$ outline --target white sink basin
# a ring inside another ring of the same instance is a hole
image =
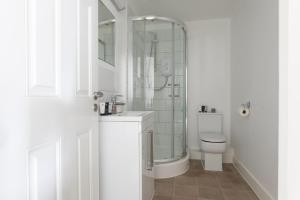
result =
[[[119,116],[142,116],[146,114],[145,112],[141,111],[127,111],[122,113],[116,114]]]
[[[155,114],[154,113],[153,111],[125,111],[125,112],[117,114],[110,115],[104,116],[100,116],[99,119],[101,121],[141,121],[146,118],[150,117]]]

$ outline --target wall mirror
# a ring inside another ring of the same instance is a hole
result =
[[[114,16],[110,11],[103,3],[102,1],[98,0],[98,59],[102,60],[107,63],[113,66],[115,65],[115,22],[116,20]]]

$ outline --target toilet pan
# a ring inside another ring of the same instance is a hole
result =
[[[214,143],[210,142],[200,141],[201,151],[209,153],[224,153],[226,148],[226,144],[225,142],[221,143]]]
[[[222,154],[225,152],[226,148],[226,139],[224,135],[219,133],[203,133],[199,135],[200,137],[200,146],[202,157],[202,164],[205,170],[214,171],[222,171]]]
[[[209,153],[221,153],[225,152],[226,146],[226,139],[224,135],[219,133],[202,133],[199,135],[200,141],[200,147],[201,151]]]

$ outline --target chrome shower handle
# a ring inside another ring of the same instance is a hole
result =
[[[167,95],[170,97],[180,97],[180,95]]]
[[[169,97],[174,98],[175,98],[178,97],[176,98],[180,97],[180,93],[182,93],[180,91],[181,87],[180,89],[180,84],[179,83],[177,84],[173,83],[175,84],[170,84],[172,86],[173,85],[172,92],[173,93],[169,95]],[[176,89],[178,94],[175,94],[175,91]]]
[[[179,84],[175,84],[169,83],[168,86],[180,87],[179,86],[181,85]]]

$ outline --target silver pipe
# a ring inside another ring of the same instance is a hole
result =
[[[172,133],[171,139],[172,137],[171,146],[171,158],[175,159],[175,86],[174,88],[175,82],[175,25],[176,24],[172,23],[172,62],[171,60],[173,68],[172,71],[172,84],[171,88],[172,102],[172,131],[171,135]]]
[[[183,143],[183,151],[184,157],[187,153],[187,145],[188,127],[188,123],[187,119],[188,111],[187,107],[188,97],[188,63],[187,57],[188,55],[188,43],[187,34],[188,33],[184,32],[184,60],[185,68],[184,72],[185,80],[184,79],[185,83],[185,117],[185,133]]]

